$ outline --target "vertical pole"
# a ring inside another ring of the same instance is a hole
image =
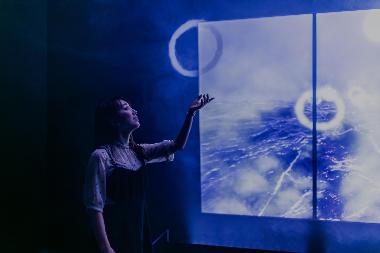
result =
[[[317,123],[317,109],[316,102],[317,70],[317,24],[316,13],[313,13],[312,24],[312,87],[313,91],[312,104],[312,116],[313,120],[312,139],[312,163],[313,177],[312,175],[313,183],[312,187],[313,193],[313,220],[317,220]]]

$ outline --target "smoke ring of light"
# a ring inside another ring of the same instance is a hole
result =
[[[351,103],[356,107],[360,109],[366,110],[369,106],[374,107],[372,106],[376,106],[376,99],[375,99],[366,91],[362,88],[358,86],[353,86],[348,90],[347,95]]]
[[[179,37],[184,33],[192,28],[197,27],[198,24],[205,20],[189,20],[180,26],[173,34],[169,42],[169,57],[172,65],[174,69],[175,69],[181,74],[188,77],[194,77],[198,76],[198,71],[196,70],[189,70],[184,68],[179,62],[176,56],[176,42]]]
[[[178,28],[173,34],[169,42],[169,56],[172,66],[176,70],[181,74],[188,77],[195,77],[199,75],[198,70],[189,70],[184,68],[180,63],[176,55],[176,42],[179,37],[187,31],[192,28],[197,27],[199,23],[206,20],[189,20]],[[210,62],[208,62],[205,66],[200,69],[201,73],[205,73],[212,69],[216,65],[220,58],[222,54],[223,50],[223,44],[222,37],[218,30],[213,27],[206,27],[211,33],[214,37],[216,41],[216,49],[215,53]]]
[[[304,113],[304,106],[306,102],[307,102],[311,103],[312,99],[312,92],[310,91],[306,91],[308,92],[304,92],[298,99],[295,106],[295,110],[296,116],[300,123],[305,126],[311,129],[312,129],[312,122],[308,119]]]
[[[379,28],[380,16],[380,12],[377,10],[372,10],[367,14],[363,20],[363,31],[369,41],[376,43],[380,43],[380,32]]]
[[[215,53],[213,57],[204,67],[200,67],[200,71],[202,75],[203,74],[215,67],[221,57],[221,56],[223,52],[223,41],[222,36],[218,30],[215,27],[209,26],[204,27],[209,30],[214,37],[216,41],[216,49]]]
[[[323,131],[335,128],[340,125],[344,118],[345,112],[345,107],[344,102],[339,96],[336,90],[328,86],[319,89],[317,93],[317,98],[318,104],[323,100],[333,102],[335,103],[337,110],[336,114],[335,114],[334,118],[327,122],[317,122],[317,130]],[[311,103],[312,99],[312,91],[307,91],[301,95],[297,101],[295,106],[295,110],[296,116],[300,123],[306,127],[312,130],[312,121],[309,120],[304,113],[304,106],[306,102]]]

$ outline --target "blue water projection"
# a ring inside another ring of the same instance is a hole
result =
[[[201,167],[202,211],[208,213],[295,218],[312,218],[312,172],[311,149],[312,145],[311,81],[309,77],[311,71],[310,54],[311,48],[310,15],[294,16],[201,23],[199,28],[200,66],[205,65],[212,56],[211,52],[220,50],[210,28],[217,31],[223,40],[223,56],[213,69],[200,73],[200,89],[215,94],[218,99],[212,107],[206,109],[201,115]],[[317,187],[317,218],[323,220],[346,220],[370,222],[380,222],[379,200],[375,195],[365,193],[359,189],[371,183],[370,192],[377,192],[378,188],[374,184],[378,174],[372,168],[378,161],[375,129],[379,125],[374,119],[375,102],[364,114],[362,105],[379,98],[373,87],[378,83],[378,75],[360,79],[362,88],[351,82],[343,85],[345,81],[330,78],[334,67],[330,66],[329,72],[319,72],[318,79],[325,80],[317,85],[317,166],[318,170]],[[351,20],[354,15],[360,25],[373,16],[380,16],[380,11],[363,11],[357,14],[335,14],[343,20]],[[379,62],[366,56],[357,69],[371,69]],[[360,148],[372,150],[371,163],[364,163],[362,153],[358,152]],[[325,70],[329,58],[334,59],[334,53],[330,52],[320,63],[320,69]],[[350,199],[351,195],[356,199],[364,197],[369,201],[360,200],[357,208]],[[352,28],[352,37],[365,37]],[[372,137],[372,145],[362,139],[368,135]],[[327,41],[320,50],[328,49]],[[331,29],[324,27],[327,36]],[[372,34],[366,36],[372,39],[377,37]],[[375,46],[370,51],[380,50]],[[321,36],[325,35],[320,27]],[[359,108],[361,117],[357,117]]]
[[[296,16],[206,23],[200,26],[200,66],[206,64],[218,48],[211,30],[217,30],[223,40],[223,54],[214,68],[200,74],[200,90],[206,90],[218,97],[213,105],[203,111],[201,115],[201,165],[202,211],[207,213],[304,218],[312,218],[312,186],[311,149],[312,139],[311,130],[300,123],[296,114],[297,98],[311,88],[310,48],[311,42],[311,15]],[[310,102],[305,109],[310,122],[311,108]]]

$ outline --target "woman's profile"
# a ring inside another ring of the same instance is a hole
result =
[[[91,227],[94,233],[99,248],[102,253],[141,253],[152,252],[150,234],[146,211],[144,179],[144,165],[147,163],[173,160],[175,152],[184,148],[190,131],[194,113],[214,99],[208,95],[201,95],[191,103],[182,127],[174,140],[165,140],[161,142],[152,144],[137,144],[133,138],[133,132],[140,127],[137,111],[133,109],[129,103],[121,98],[113,98],[98,105],[95,117],[95,130],[96,148],[89,158],[84,187],[84,202],[90,219]]]

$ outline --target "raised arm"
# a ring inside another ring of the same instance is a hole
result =
[[[174,141],[174,151],[181,150],[183,150],[186,144],[191,128],[193,120],[193,118],[196,112],[214,99],[215,98],[209,98],[209,94],[200,94],[197,99],[195,99],[189,107],[188,111],[185,118],[183,125]]]

